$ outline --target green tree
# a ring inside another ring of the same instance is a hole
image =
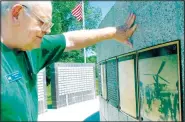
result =
[[[69,31],[78,30],[83,29],[82,22],[83,21],[77,21],[75,17],[71,14],[72,11],[75,7],[80,1],[52,1],[53,12],[52,13],[52,21],[54,24],[54,25],[51,30],[51,34],[57,34]],[[100,8],[92,7],[89,3],[89,1],[85,1],[84,3],[85,15],[85,28],[87,29],[91,29],[96,28],[99,26],[97,25],[101,19],[102,13]],[[84,62],[84,58],[83,49],[79,50],[74,50],[69,52],[65,52],[61,55],[60,62],[75,62],[82,63]],[[47,68],[46,66],[47,84],[51,83],[50,82],[50,66],[48,66]],[[87,58],[87,62],[91,63],[95,63],[96,61],[96,56],[92,56]],[[89,47],[87,47],[87,50],[91,50],[95,51],[95,45]]]
[[[52,29],[51,35],[52,34],[56,34],[68,31],[78,30],[83,29],[82,25],[82,21],[77,21],[75,17],[71,14],[71,12],[74,8],[80,1],[54,1],[52,2],[53,8],[53,20],[54,26]],[[98,25],[97,25],[101,19],[102,14],[101,13],[101,9],[90,6],[89,2],[87,1],[84,2],[85,16],[85,27],[86,29],[90,29],[97,28]],[[79,50],[77,50],[68,52],[64,52],[64,53],[61,57],[60,61],[65,62],[84,62],[83,53],[83,49]],[[87,47],[87,50],[90,50],[95,51],[95,45]],[[73,55],[71,54],[75,54],[76,55]]]

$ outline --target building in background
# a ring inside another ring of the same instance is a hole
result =
[[[37,83],[38,97],[38,113],[41,114],[47,111],[47,98],[46,83],[46,71],[44,67],[37,75]]]
[[[95,71],[95,64],[91,63],[61,63],[57,62],[59,63],[54,63],[52,67],[51,78],[51,90],[52,104],[52,108],[58,108],[69,105],[89,100],[95,99],[96,95],[95,96],[96,91],[95,86],[95,78],[96,80]]]

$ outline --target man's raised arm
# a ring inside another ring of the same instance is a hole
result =
[[[65,51],[67,51],[79,49],[89,46],[90,46],[104,40],[114,39],[118,41],[128,45],[131,47],[132,47],[132,45],[129,41],[129,39],[135,31],[137,27],[136,23],[134,26],[133,24],[136,18],[137,17],[133,14],[130,14],[130,15],[127,20],[125,24],[121,26],[117,27],[108,27],[100,29],[83,30],[75,31],[68,32],[64,33],[64,35],[66,39],[66,47]]]

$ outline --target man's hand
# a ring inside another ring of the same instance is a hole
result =
[[[118,41],[128,45],[131,47],[133,47],[132,43],[130,43],[129,39],[133,34],[135,31],[137,27],[136,23],[134,26],[133,24],[136,18],[136,16],[132,13],[131,13],[126,22],[124,25],[117,27],[116,28],[116,32],[113,38]]]

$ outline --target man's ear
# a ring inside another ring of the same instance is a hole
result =
[[[19,24],[18,17],[20,13],[23,8],[24,7],[20,4],[15,4],[12,8],[11,13],[14,24]]]

